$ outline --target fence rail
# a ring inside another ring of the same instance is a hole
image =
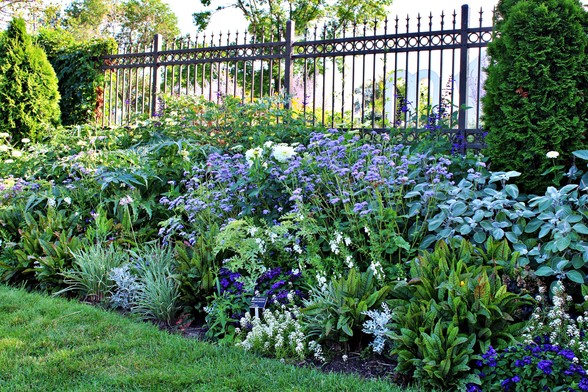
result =
[[[492,12],[486,13],[480,8],[476,22],[471,24],[469,7],[463,4],[460,14],[421,17],[391,20],[347,26],[335,34],[326,28],[314,28],[299,38],[295,36],[293,23],[288,21],[282,37],[278,34],[267,42],[245,34],[223,34],[168,41],[157,35],[149,49],[130,45],[119,48],[119,53],[104,57],[105,84],[104,115],[102,120],[105,125],[122,124],[137,115],[156,113],[158,94],[199,95],[221,103],[223,96],[232,95],[247,101],[278,94],[288,97],[288,104],[307,115],[313,123],[333,127],[384,130],[399,128],[406,130],[403,141],[409,142],[420,137],[422,128],[432,130],[440,117],[448,117],[449,129],[442,130],[453,140],[459,139],[463,148],[479,148],[483,146],[483,132],[480,125],[480,100],[483,95],[485,49],[492,37]]]

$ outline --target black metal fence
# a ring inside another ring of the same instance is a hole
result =
[[[157,112],[158,94],[199,95],[218,102],[228,95],[239,97],[244,101],[253,101],[260,97],[282,94],[292,108],[308,116],[312,122],[331,127],[382,130],[394,128],[407,129],[403,139],[409,142],[419,137],[419,130],[436,127],[440,116],[450,125],[444,132],[459,138],[464,148],[480,148],[483,144],[483,133],[480,122],[480,100],[483,94],[485,48],[492,37],[493,13],[479,10],[475,19],[470,17],[469,6],[463,5],[460,13],[421,16],[351,25],[334,32],[316,27],[297,40],[292,22],[287,22],[285,29],[265,41],[246,34],[230,33],[165,41],[157,34],[150,49],[130,45],[120,46],[118,54],[104,57],[105,83],[103,121],[105,125],[122,124],[137,115]]]

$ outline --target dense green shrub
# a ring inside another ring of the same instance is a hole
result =
[[[33,44],[31,38],[26,31],[26,25],[24,20],[17,18],[12,21],[5,35],[0,52],[0,131],[11,134],[14,142],[19,143],[24,138],[28,138],[34,141],[41,139],[48,134],[50,127],[58,124],[60,119],[59,95],[56,75],[43,50]]]
[[[398,371],[412,374],[425,385],[435,388],[456,390],[467,382],[477,383],[471,371],[471,362],[491,345],[504,345],[513,341],[524,325],[515,321],[517,311],[531,299],[507,291],[500,279],[498,266],[512,257],[505,242],[497,244],[490,240],[486,247],[498,258],[495,266],[486,264],[487,256],[482,249],[475,248],[463,239],[459,246],[449,246],[443,241],[437,242],[433,253],[425,252],[411,263],[410,281],[399,281],[391,291],[393,312],[392,321],[392,330],[389,334],[393,341],[392,353],[398,356]]]
[[[548,151],[560,152],[560,160],[568,164],[572,161],[571,153],[586,145],[588,117],[588,71],[586,67],[588,42],[588,17],[578,0],[517,1],[504,0],[499,3],[495,36],[488,49],[491,60],[488,69],[488,77],[485,87],[487,93],[483,100],[484,108],[484,125],[487,132],[488,153],[494,170],[515,170],[522,173],[520,185],[524,192],[542,192],[549,180],[538,175],[547,170],[553,163],[545,157]]]
[[[72,125],[97,122],[102,118],[102,114],[104,95],[104,73],[100,68],[102,64],[101,56],[112,53],[116,46],[116,42],[112,39],[97,39],[81,42],[75,42],[69,33],[59,30],[50,30],[44,29],[38,34],[37,41],[46,52],[49,60],[56,72],[59,82],[59,91],[61,95],[60,107],[62,115],[61,120],[64,125]]]

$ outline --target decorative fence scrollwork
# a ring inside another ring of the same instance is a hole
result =
[[[239,96],[244,101],[251,101],[264,96],[279,94],[289,97],[291,106],[312,118],[312,122],[334,127],[382,131],[392,128],[417,129],[406,133],[404,142],[418,139],[432,117],[431,107],[445,106],[444,115],[450,118],[450,128],[443,130],[451,140],[461,140],[462,148],[479,148],[483,146],[484,133],[480,125],[480,100],[483,95],[485,48],[492,38],[492,13],[478,12],[479,18],[475,26],[470,26],[469,7],[464,5],[459,16],[456,12],[436,19],[432,16],[389,20],[346,26],[335,34],[326,28],[315,27],[297,40],[292,22],[288,21],[283,38],[278,34],[266,43],[246,34],[222,34],[165,41],[158,34],[149,49],[128,45],[119,47],[119,53],[103,57],[106,75],[103,125],[122,124],[141,114],[157,113],[157,94],[201,95],[212,101],[220,102],[225,95]],[[418,113],[414,120],[410,119],[409,112]]]

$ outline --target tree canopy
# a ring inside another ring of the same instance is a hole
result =
[[[276,26],[283,28],[287,20],[294,20],[297,35],[303,33],[305,29],[311,27],[316,23],[323,23],[327,25],[330,31],[335,32],[347,23],[369,21],[376,19],[383,19],[386,14],[386,8],[392,4],[392,0],[336,0],[332,1],[316,0],[233,0],[232,4],[214,7],[218,0],[199,0],[206,10],[192,14],[194,23],[200,31],[206,28],[213,13],[217,12],[226,8],[236,8],[240,10],[250,24],[249,28],[250,32],[259,37],[266,37],[271,33],[276,34]]]

